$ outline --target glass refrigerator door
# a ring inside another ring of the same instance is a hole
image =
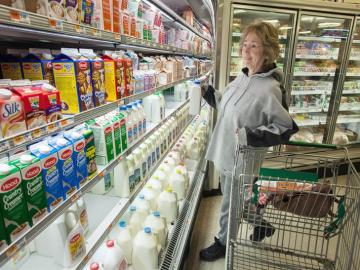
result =
[[[335,17],[329,17],[314,15],[302,14],[300,17],[295,60],[291,92],[291,102],[289,110],[294,120],[301,130],[291,138],[293,140],[300,141],[321,143],[325,141],[324,132],[327,123],[328,111],[331,93],[336,90],[339,72],[342,56],[347,41],[351,23],[351,19]]]
[[[333,144],[347,144],[360,142],[360,67],[360,20],[358,20],[355,27],[352,45],[350,52],[348,67],[346,69],[346,75],[342,93],[336,125],[333,140]]]
[[[294,25],[296,13],[284,10],[278,9],[242,6],[235,5],[233,11],[233,17],[231,29],[231,37],[229,57],[229,66],[228,70],[229,74],[228,79],[228,83],[235,79],[244,67],[242,61],[240,43],[243,31],[248,24],[262,21],[271,23],[279,29],[279,38],[281,49],[280,56],[277,61],[277,66],[283,69],[286,77],[286,72],[288,69],[289,62],[291,58],[290,53],[290,46],[292,42],[294,34]]]

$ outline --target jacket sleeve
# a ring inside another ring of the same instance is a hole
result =
[[[209,85],[207,86],[203,86],[202,90],[203,94],[203,97],[208,104],[215,109],[217,109],[219,106],[221,100],[222,94],[218,91],[213,88],[213,86]]]
[[[247,145],[255,147],[268,147],[286,143],[290,140],[291,135],[295,134],[299,129],[295,122],[291,118],[284,104],[283,98],[280,91],[276,89],[270,92],[268,96],[262,98],[260,104],[261,109],[258,114],[263,115],[264,123],[256,128],[244,127],[238,131],[238,135],[243,145]]]

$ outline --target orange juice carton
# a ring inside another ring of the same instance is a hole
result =
[[[121,12],[120,13],[120,26],[121,34],[125,35],[130,36],[131,32],[131,20],[130,16],[127,12],[123,11]],[[136,32],[136,27],[135,30]]]
[[[76,49],[62,49],[63,53],[55,57],[53,61],[53,66],[55,82],[56,87],[60,92],[63,113],[74,114],[94,108],[92,83],[91,72],[91,64],[89,60],[81,56]]]
[[[90,61],[91,73],[92,82],[93,94],[94,103],[95,107],[101,106],[102,105],[106,103],[105,77],[104,61],[97,55],[96,55],[92,49],[80,49],[80,53]]]
[[[115,33],[120,33],[120,8],[121,0],[112,0],[112,23],[113,23],[112,27],[112,31]]]
[[[33,89],[37,89],[37,90],[41,91],[42,95],[40,106],[41,110],[44,111],[47,123],[51,123],[55,121],[60,120],[62,117],[61,103],[60,96],[60,92],[52,85],[45,81],[36,81],[32,83],[33,85]]]
[[[101,30],[112,31],[112,15],[113,17],[112,10],[112,0],[95,0],[95,6],[94,17],[99,19],[100,28]]]
[[[0,208],[1,214],[4,220],[5,231],[11,243],[17,239],[27,231],[29,230],[30,226],[30,222],[28,213],[27,204],[24,193],[22,187],[22,182],[21,175],[19,169],[15,166],[8,163],[0,163]]]
[[[25,112],[23,102],[19,96],[13,93],[7,89],[0,89],[0,119],[2,136],[5,138],[23,132],[27,130],[26,125],[25,116]]]
[[[40,107],[42,96],[42,91],[32,88],[31,83],[27,84],[25,80],[23,83],[15,81],[11,83],[11,90],[19,96],[20,96],[24,106],[25,114],[25,119],[27,127],[29,130],[37,127],[42,126],[47,124],[45,112]]]
[[[110,101],[115,101],[122,98],[122,93],[124,93],[124,88],[122,88],[122,86],[124,78],[123,64],[121,60],[116,59],[117,55],[114,55],[115,59],[111,57],[113,56],[111,52],[104,52],[106,53],[102,56],[103,62],[104,60],[105,78],[106,100],[112,102]]]
[[[47,141],[41,141],[41,142],[34,144],[29,147],[31,154],[39,158],[41,163],[41,167],[42,177],[46,193],[47,201],[47,207],[49,212],[59,206],[66,198],[64,190],[63,183],[61,177],[61,170],[57,150],[48,144]]]
[[[23,79],[23,77],[21,67],[21,62],[19,57],[10,54],[1,57],[0,62],[1,72],[4,79],[19,80]]]
[[[81,7],[80,20],[82,24],[91,25],[92,25],[94,16],[94,6],[95,4],[93,0],[82,0],[81,3]]]

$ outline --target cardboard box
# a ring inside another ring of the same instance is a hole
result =
[[[52,64],[52,57],[49,50],[42,51],[38,50],[31,49],[32,53],[23,58],[22,63],[22,70],[24,79],[28,79],[32,81],[41,80],[48,80],[50,84],[54,85],[54,80]]]
[[[112,6],[112,0],[95,0],[95,4],[94,17],[99,19],[100,23],[100,28],[101,30],[112,31],[112,25],[113,27],[112,19],[113,15]]]
[[[120,33],[120,5],[121,1],[119,0],[113,0],[112,17],[112,23],[113,23],[112,27],[112,31],[116,33]]]
[[[124,79],[124,71],[123,64],[122,60],[114,59],[107,55],[103,55],[102,58],[104,60],[105,78],[106,100],[112,102],[110,101],[115,101],[122,98],[123,95],[125,90],[122,82]]]

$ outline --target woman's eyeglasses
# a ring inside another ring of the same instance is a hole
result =
[[[242,51],[243,50],[249,49],[254,50],[258,48],[262,47],[264,46],[255,43],[247,44],[248,43],[243,43],[241,47]]]

